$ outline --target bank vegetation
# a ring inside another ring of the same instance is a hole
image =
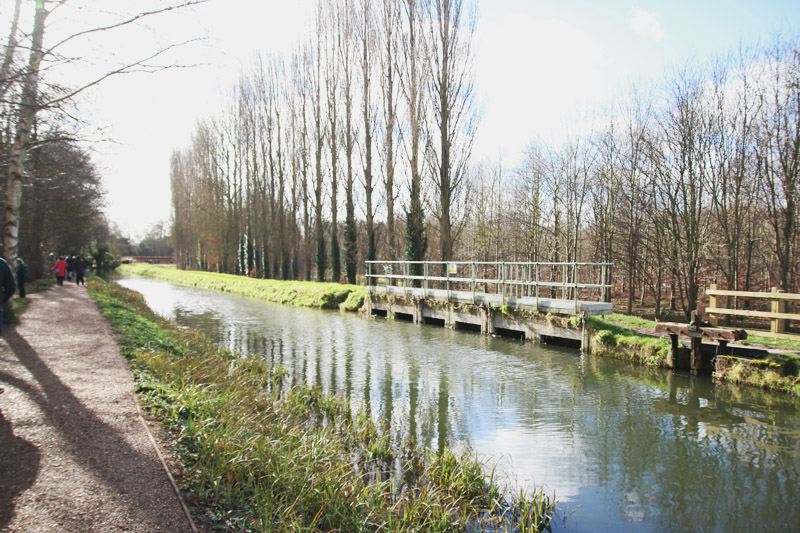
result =
[[[199,333],[180,327],[152,313],[138,293],[100,281],[91,281],[88,290],[118,334],[123,353],[130,360],[141,399],[171,431],[181,466],[179,484],[205,509],[205,519],[215,528],[251,531],[446,531],[489,528],[498,530],[537,531],[546,527],[552,515],[553,500],[543,493],[504,495],[492,470],[469,455],[434,454],[394,441],[371,418],[342,400],[292,380],[287,372],[256,357],[224,351]]]

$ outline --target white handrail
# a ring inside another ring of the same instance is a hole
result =
[[[383,279],[386,285],[391,280],[400,280],[405,294],[410,285],[422,286],[426,297],[432,283],[447,291],[449,296],[454,284],[466,284],[465,290],[472,293],[475,301],[478,284],[484,284],[484,291],[489,291],[489,285],[493,286],[497,294],[501,295],[505,304],[507,297],[534,294],[537,301],[540,297],[540,288],[561,289],[561,299],[573,300],[576,310],[578,306],[578,290],[599,291],[599,299],[603,299],[603,290],[613,288],[608,282],[609,278],[607,270],[614,263],[566,262],[520,262],[442,261],[366,261],[366,283],[368,287],[378,286],[379,280]],[[581,267],[593,271],[585,278],[598,280],[593,282],[579,282]],[[458,267],[468,265],[468,276],[458,276]],[[423,275],[411,275],[414,264],[421,266],[415,270]],[[395,265],[402,265],[402,269],[395,269]],[[432,275],[437,269],[441,275]],[[396,270],[401,270],[402,274],[395,274]],[[572,291],[572,299],[567,295]],[[384,273],[380,273],[382,265]],[[541,279],[549,275],[549,279]]]

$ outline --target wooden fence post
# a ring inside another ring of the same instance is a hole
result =
[[[709,295],[709,308],[718,308],[717,301],[717,295]],[[718,325],[718,314],[708,314],[709,321],[712,326],[717,327]],[[717,285],[715,284],[709,285],[709,290],[717,290]]]
[[[773,333],[783,333],[785,330],[785,319],[775,318],[771,319],[770,330]],[[785,300],[772,299],[771,304],[771,313],[785,313]],[[772,293],[777,294],[785,293],[781,290],[776,287],[772,287]]]

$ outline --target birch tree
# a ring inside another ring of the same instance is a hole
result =
[[[41,63],[47,57],[57,61],[60,53],[66,45],[100,33],[110,32],[130,25],[143,19],[188,6],[199,4],[206,0],[191,0],[150,11],[141,12],[129,17],[121,17],[116,21],[103,26],[86,28],[66,36],[48,48],[44,46],[46,22],[52,11],[64,4],[66,0],[52,1],[36,0],[32,30],[30,34],[30,47],[27,63],[20,76],[21,84],[18,101],[14,105],[14,138],[9,150],[8,164],[7,197],[3,234],[3,254],[10,263],[17,257],[19,229],[19,211],[22,200],[23,186],[26,176],[25,166],[31,146],[31,134],[38,112],[43,109],[56,109],[70,101],[87,89],[95,86],[112,76],[133,71],[166,68],[152,65],[153,61],[176,45],[167,46],[127,63],[118,65],[109,70],[68,88],[63,88],[52,94],[44,95],[40,88]],[[5,59],[13,60],[14,49],[17,45],[13,30],[4,58],[5,77],[9,72]],[[61,62],[68,65],[68,58]],[[7,84],[2,91],[7,92]]]

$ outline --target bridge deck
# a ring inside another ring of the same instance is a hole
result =
[[[432,300],[474,304],[482,306],[488,306],[501,307],[505,305],[512,309],[516,309],[568,315],[573,315],[582,313],[593,316],[613,313],[613,304],[604,302],[591,302],[579,300],[563,300],[547,298],[523,297],[503,297],[499,294],[474,293],[465,291],[450,291],[439,289],[430,289],[394,286],[367,286],[368,290],[372,293],[381,293],[403,295]]]

